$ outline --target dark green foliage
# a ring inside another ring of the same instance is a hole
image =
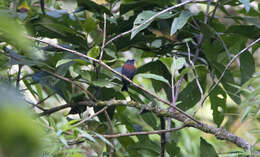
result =
[[[214,147],[201,137],[200,140],[200,157],[209,157],[207,156],[214,157],[218,157],[218,155],[215,150]]]
[[[148,91],[153,93],[165,101],[172,102],[172,86],[176,88],[178,80],[184,77],[176,103],[178,107],[189,114],[193,112],[201,98],[201,94],[196,79],[198,79],[205,96],[210,88],[219,79],[230,60],[252,41],[260,37],[259,8],[252,6],[256,0],[244,0],[211,2],[209,15],[205,14],[207,2],[200,2],[202,10],[197,6],[199,13],[194,13],[190,4],[173,9],[147,22],[145,21],[163,10],[182,2],[178,0],[72,0],[65,1],[47,0],[22,0],[18,3],[8,0],[0,1],[0,80],[17,88],[29,102],[39,102],[36,107],[36,114],[66,104],[73,104],[70,110],[56,112],[42,118],[40,124],[46,128],[46,133],[53,138],[46,142],[50,145],[45,151],[48,157],[63,157],[108,156],[111,146],[115,149],[114,156],[130,156],[138,157],[147,156],[156,157],[160,155],[160,135],[141,135],[106,139],[103,135],[160,130],[159,117],[146,109],[154,110],[169,109],[169,107],[137,87],[130,85],[129,92],[121,92],[122,82],[120,78],[110,70],[91,60],[44,43],[29,39],[28,35],[75,51],[99,60],[100,52],[104,49],[102,61],[118,72],[127,59],[136,59],[137,72],[133,81]],[[233,131],[233,125],[242,119],[242,123],[252,115],[256,120],[259,109],[259,83],[255,80],[259,79],[256,57],[260,45],[258,43],[246,51],[226,70],[223,78],[210,95],[203,105],[203,109],[207,110],[205,115],[196,114],[195,118],[204,122],[213,119],[212,123]],[[235,149],[230,147],[229,143],[221,144],[210,138],[198,140],[178,137],[189,135],[199,137],[200,133],[190,129],[184,129],[171,133],[166,142],[166,156],[218,156],[214,148],[228,152]],[[91,119],[87,117],[96,113],[109,104],[95,105],[96,100],[102,102],[106,101],[123,100],[142,107],[141,111],[123,104],[107,107],[108,117],[103,112]],[[121,34],[121,36],[102,47],[105,32],[106,42]],[[195,68],[190,65],[187,42],[189,46],[191,58],[194,62]],[[172,119],[172,127],[182,125]],[[21,13],[19,7],[28,7],[26,12]],[[81,105],[78,103],[86,100],[92,103]],[[128,33],[123,33],[141,25],[146,24]],[[17,64],[22,70],[18,76]],[[218,2],[216,13],[212,10]],[[240,115],[229,117],[228,113]],[[66,114],[81,114],[79,117]],[[0,146],[0,157],[4,147]],[[210,104],[212,112],[206,108]],[[89,104],[92,108],[85,112]],[[88,120],[80,124],[81,119]],[[107,16],[104,23],[104,12]],[[199,42],[200,35],[204,36]],[[106,30],[103,29],[106,21]],[[199,78],[194,73],[195,69]],[[120,4],[120,8],[115,8]]]

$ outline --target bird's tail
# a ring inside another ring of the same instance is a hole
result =
[[[126,84],[123,84],[123,86],[121,90],[122,91],[128,91],[128,88]]]

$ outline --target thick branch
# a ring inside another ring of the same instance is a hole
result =
[[[157,107],[145,106],[142,104],[137,103],[133,101],[121,100],[112,100],[108,101],[97,101],[99,102],[85,101],[79,102],[76,104],[91,106],[95,105],[96,106],[105,106],[107,107],[119,105],[131,107],[134,107],[141,110],[145,108],[145,110],[150,111],[162,117],[169,117],[173,118],[182,122],[184,122],[185,127],[191,127],[196,128],[206,133],[208,133],[214,135],[217,139],[224,140],[228,141],[237,145],[237,146],[247,150],[250,149],[251,145],[248,142],[241,138],[229,132],[223,128],[217,128],[204,123],[198,124],[192,121],[184,115],[180,113],[174,112],[175,113],[171,113],[166,109],[161,109]],[[75,104],[66,104],[51,109],[45,111],[48,113],[55,111],[53,110],[57,111],[65,108],[70,107]],[[171,130],[166,130],[165,132],[172,130],[170,129]],[[116,135],[119,136],[120,138],[120,135]],[[112,135],[107,135],[110,136]]]

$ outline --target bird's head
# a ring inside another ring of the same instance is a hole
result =
[[[133,65],[135,61],[134,59],[130,59],[132,60],[127,60],[126,63],[127,64]]]

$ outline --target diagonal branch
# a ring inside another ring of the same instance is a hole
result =
[[[188,42],[186,42],[186,44],[188,51],[188,59],[193,69],[193,71],[195,75],[195,77],[196,83],[200,92],[200,99],[199,104],[198,108],[199,106],[198,110],[200,107],[202,107],[202,103],[201,103],[203,99],[204,93],[203,95],[203,91],[198,78],[199,78],[198,74],[195,68],[195,66],[192,60],[191,61],[190,48]],[[193,115],[195,115],[197,111],[197,110],[196,110]]]
[[[56,44],[54,44],[47,42],[43,40],[28,36],[27,37],[27,38],[47,44],[56,48],[64,50],[76,55],[84,58],[87,59],[91,60],[99,64],[108,70],[118,75],[126,80],[135,86],[135,87],[140,89],[144,92],[150,95],[159,101],[170,106],[171,106],[171,103],[161,98],[155,94],[145,89],[141,86],[135,83],[124,75],[123,75],[112,68],[100,60],[90,57],[81,53],[77,51],[66,48],[63,47]],[[200,124],[200,122],[192,117],[176,106],[173,106],[171,107],[178,111],[182,114],[184,115],[198,124]]]
[[[208,92],[208,93],[203,99],[201,103],[203,104],[207,98],[217,86],[220,83],[224,76],[226,72],[234,61],[242,54],[245,52],[255,44],[259,42],[260,42],[260,38],[258,38],[258,39],[249,44],[248,46],[243,49],[233,57],[225,67],[225,68],[221,75],[216,83],[212,86],[211,87]]]

